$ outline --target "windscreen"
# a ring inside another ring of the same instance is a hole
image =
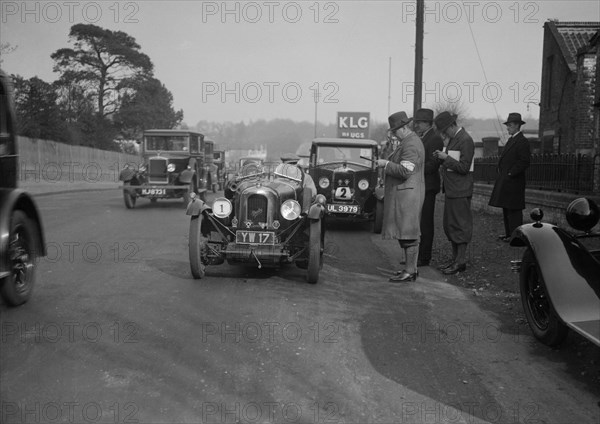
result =
[[[317,164],[321,164],[335,162],[349,162],[365,166],[366,167],[371,167],[373,157],[371,148],[344,146],[319,146],[317,153]]]
[[[152,135],[153,136],[146,136],[146,150],[157,151],[173,151],[188,152],[188,136],[180,136],[160,135],[156,136]]]

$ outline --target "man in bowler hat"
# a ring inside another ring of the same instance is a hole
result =
[[[471,206],[471,201],[473,190],[473,180],[472,171],[474,152],[474,141],[464,128],[458,127],[456,122],[457,116],[445,110],[437,115],[434,120],[437,130],[449,139],[446,149],[442,151],[438,150],[434,152],[435,157],[440,161],[440,165],[445,199],[443,222],[444,231],[452,246],[452,261],[438,268],[445,274],[455,274],[466,270],[466,254],[468,243],[472,240],[473,224]]]
[[[530,164],[530,147],[529,142],[520,129],[525,123],[519,113],[509,113],[508,119],[504,123],[510,136],[500,156],[497,167],[498,175],[489,202],[490,206],[502,208],[505,233],[497,238],[503,241],[508,242],[513,231],[523,223],[522,211],[525,207],[525,193],[526,179],[525,172]]]
[[[404,111],[391,114],[388,119],[390,130],[397,138],[398,142],[393,151],[384,158],[377,160],[377,166],[382,168],[385,177],[384,208],[382,235],[383,239],[397,239],[405,254],[406,260],[406,266],[389,280],[394,283],[415,281],[418,275],[417,267],[420,233],[420,217],[425,191],[423,167],[424,159],[424,148],[420,138],[408,127],[411,120]]]
[[[442,138],[433,128],[434,111],[430,109],[423,108],[416,111],[413,119],[415,131],[420,136],[424,146],[425,153],[424,166],[425,188],[425,194],[420,223],[421,236],[418,259],[418,266],[428,266],[430,262],[432,252],[434,233],[434,216],[436,196],[439,192],[441,183],[439,171],[440,162],[434,157],[433,152],[437,150],[442,151],[444,146]]]

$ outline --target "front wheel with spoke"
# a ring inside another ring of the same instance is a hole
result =
[[[37,236],[36,225],[23,211],[17,210],[11,215],[9,238],[8,255],[10,267],[10,274],[1,281],[0,293],[5,301],[12,306],[18,306],[28,301],[31,295],[35,279]]]
[[[556,346],[563,342],[566,337],[568,332],[568,328],[560,318],[554,309],[547,291],[545,282],[536,259],[535,255],[529,247],[523,254],[520,275],[520,290],[522,303],[528,323],[534,336],[543,343],[549,346]]]

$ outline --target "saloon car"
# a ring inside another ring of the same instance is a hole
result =
[[[375,141],[367,139],[319,138],[312,141],[308,171],[317,186],[317,192],[326,198],[326,215],[347,220],[373,220],[375,233],[381,232],[383,220],[383,181],[376,166],[376,161],[378,157],[378,145]]]
[[[31,297],[36,275],[37,258],[45,255],[45,247],[42,221],[35,202],[29,194],[22,190],[17,188],[18,162],[16,130],[11,87],[11,83],[8,76],[0,70],[0,294],[6,303],[11,306],[18,306],[28,301]]]
[[[203,134],[184,130],[154,129],[144,131],[142,143],[142,164],[138,166],[129,164],[120,172],[120,180],[124,182],[123,193],[125,206],[129,209],[135,208],[137,198],[147,198],[154,202],[158,199],[167,199],[182,198],[186,206],[189,202],[191,193],[199,194],[203,197],[207,188],[208,170],[205,164],[205,146]]]
[[[325,197],[316,194],[310,177],[293,164],[281,163],[271,173],[267,173],[261,165],[251,163],[245,165],[235,177],[227,183],[223,197],[216,198],[211,206],[194,196],[188,206],[186,214],[190,216],[189,239],[189,258],[192,275],[196,279],[203,279],[207,267],[225,263],[243,265],[261,268],[275,268],[292,263],[307,271],[307,282],[317,283],[322,263],[324,232],[322,224],[325,206]]]
[[[569,231],[556,225],[543,222],[543,211],[537,207],[530,213],[533,223],[520,226],[513,232],[510,242],[511,246],[526,247],[521,260],[512,261],[512,269],[519,274],[519,281],[522,305],[530,328],[534,336],[543,343],[550,346],[560,345],[565,339],[570,328],[600,347],[600,251],[598,244],[600,233],[592,231],[600,219],[600,209],[592,199],[579,198],[572,201],[566,208],[566,220],[575,231]]]

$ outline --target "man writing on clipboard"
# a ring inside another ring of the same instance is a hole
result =
[[[452,246],[452,260],[438,268],[446,275],[455,274],[466,270],[466,253],[468,244],[472,239],[473,224],[471,208],[471,200],[473,192],[473,172],[474,143],[472,138],[464,128],[457,126],[456,121],[457,115],[444,111],[439,114],[434,120],[437,130],[443,137],[449,140],[444,151],[435,150],[433,154],[441,163],[440,167],[442,179],[442,185],[445,196],[445,202],[443,218],[443,225],[444,231]]]

